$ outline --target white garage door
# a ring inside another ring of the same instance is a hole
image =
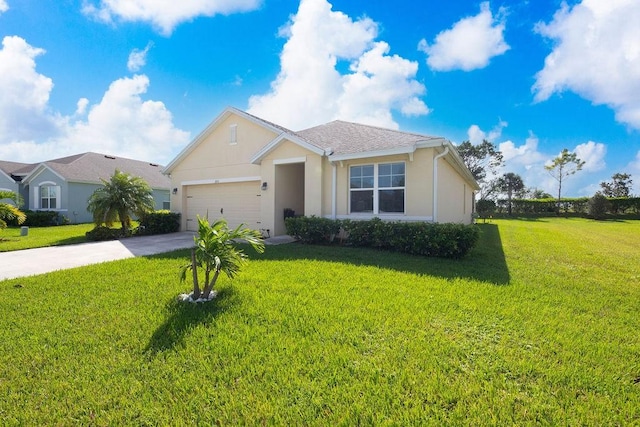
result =
[[[187,230],[196,232],[198,228],[197,215],[203,217],[208,216],[210,223],[224,216],[230,228],[234,228],[243,223],[253,229],[260,229],[260,181],[250,181],[252,182],[193,185],[186,187],[187,200],[186,204]]]

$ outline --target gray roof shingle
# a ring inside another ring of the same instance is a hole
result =
[[[0,169],[8,175],[30,175],[39,165],[44,164],[69,182],[77,182],[101,184],[101,178],[107,180],[111,177],[116,169],[134,176],[142,177],[154,189],[169,189],[171,185],[170,178],[162,173],[162,166],[152,163],[91,152],[79,154],[33,164],[29,164],[5,161],[0,161]]]
[[[329,123],[296,132],[296,135],[325,150],[330,149],[337,155],[352,154],[376,151],[381,151],[403,147],[411,147],[420,142],[442,139],[441,138],[400,131],[336,120]]]
[[[166,176],[162,174],[162,167],[158,164],[90,152],[42,162],[68,181],[74,182],[101,183],[100,179],[108,180],[112,176],[116,169],[134,176],[142,177],[152,188],[167,189],[171,187],[170,179]]]

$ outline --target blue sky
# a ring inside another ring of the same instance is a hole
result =
[[[564,148],[577,152],[587,165],[563,185],[566,196],[592,195],[615,172],[632,173],[636,193],[640,193],[640,26],[640,3],[636,0],[548,0],[495,2],[459,0],[445,2],[330,0],[183,0],[179,2],[151,0],[0,0],[0,159],[30,163],[87,151],[93,151],[166,164],[227,106],[232,105],[296,131],[335,119],[339,119],[446,137],[453,142],[490,140],[502,150],[507,164],[500,172],[520,173],[526,185],[554,193],[558,184],[544,171],[544,165]]]

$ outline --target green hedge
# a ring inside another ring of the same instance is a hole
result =
[[[364,221],[350,220],[332,220],[324,218],[310,217],[287,218],[285,222],[288,234],[299,239],[302,243],[323,244],[330,243],[339,234],[344,237],[340,240],[345,244],[358,247],[369,247],[424,256],[452,258],[462,258],[477,244],[479,237],[479,228],[473,225],[429,223],[425,222],[412,222],[384,221],[378,218]]]
[[[52,211],[34,211],[28,210],[25,211],[26,219],[22,226],[41,227],[55,226],[60,224],[65,223],[64,219],[58,212]]]
[[[298,239],[303,243],[312,244],[327,244],[332,242],[340,231],[341,225],[340,221],[313,216],[309,217],[301,216],[299,217],[289,217],[285,219],[285,224],[288,234]]]
[[[120,238],[129,237],[133,234],[131,230],[126,230],[124,231],[120,228],[111,228],[101,225],[85,233],[88,240],[95,241],[102,241],[115,240]]]
[[[127,230],[123,232],[121,228],[110,228],[102,225],[98,226],[86,233],[87,240],[98,241],[114,240],[135,235],[151,235],[171,233],[179,231],[180,223],[180,214],[171,212],[167,210],[162,210],[144,214],[139,220],[139,225],[136,229]]]
[[[139,226],[136,233],[140,235],[150,235],[171,233],[179,231],[180,225],[180,213],[174,213],[167,210],[160,210],[142,215],[139,221]]]
[[[512,215],[526,214],[545,215],[553,215],[557,214],[558,201],[552,197],[547,199],[512,199]],[[640,198],[635,197],[633,198],[607,198],[609,208],[607,214],[618,215],[623,214],[636,215],[640,213]],[[588,216],[589,203],[590,197],[582,197],[578,198],[562,198],[560,201],[560,214],[564,215],[567,214],[584,217]],[[499,214],[506,214],[508,211],[508,200],[504,199],[500,199],[496,201],[497,208],[495,213]]]

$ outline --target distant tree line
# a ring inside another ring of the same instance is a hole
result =
[[[562,198],[562,188],[567,179],[581,170],[585,164],[575,153],[565,149],[549,163],[545,165],[545,169],[558,183],[558,191],[556,197],[539,189],[526,187],[523,178],[517,174],[510,172],[497,176],[497,170],[504,165],[503,156],[496,146],[485,139],[479,144],[473,145],[468,140],[456,147],[462,159],[480,186],[480,197],[476,204],[476,214],[485,218],[494,214],[509,215],[578,215],[601,219],[611,215],[640,215],[640,197],[635,197],[631,194],[633,181],[629,173],[615,173],[609,181],[601,182],[599,191],[591,197],[569,198]]]

